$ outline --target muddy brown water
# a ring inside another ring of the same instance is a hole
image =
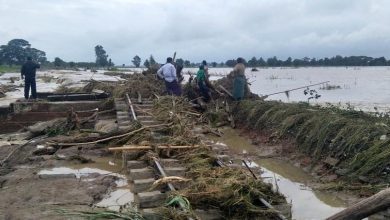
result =
[[[287,201],[292,204],[292,219],[324,219],[342,210],[347,206],[347,202],[334,194],[336,193],[315,190],[309,187],[307,183],[311,182],[315,182],[315,179],[300,168],[280,159],[268,158],[264,159],[257,156],[260,150],[259,147],[252,144],[248,138],[240,136],[236,130],[228,128],[222,130],[224,134],[222,137],[211,137],[216,142],[226,144],[233,153],[240,155],[251,160],[250,166],[255,167],[260,166],[262,171],[261,176],[266,182],[273,184],[275,190],[277,189],[286,196]]]

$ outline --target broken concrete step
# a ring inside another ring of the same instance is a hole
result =
[[[123,126],[122,125],[118,126],[118,129],[121,130],[128,130],[132,128],[132,126]]]
[[[134,180],[145,179],[154,178],[155,176],[155,175],[154,171],[150,168],[143,168],[139,169],[130,169],[129,173],[130,179],[134,181]]]
[[[140,208],[152,208],[156,207],[161,206],[164,204],[168,194],[162,193],[159,191],[153,191],[151,192],[145,192],[136,194],[134,200],[135,198],[135,203],[137,203],[138,204]]]
[[[159,210],[149,208],[147,209],[143,209],[142,212],[142,217],[146,220],[159,220],[164,219],[164,215],[163,217],[159,212]]]
[[[147,165],[144,161],[132,160],[131,161],[127,161],[127,168],[130,169],[139,169],[146,168],[147,166]]]
[[[122,115],[124,116],[120,115],[117,115],[117,120],[120,121],[126,120],[130,120],[130,116],[128,115]]]
[[[119,103],[115,103],[115,109],[118,111],[127,111],[129,108],[127,104],[123,103],[124,104]]]
[[[153,178],[147,178],[149,179],[144,179],[134,180],[133,184],[131,186],[131,191],[134,193],[141,193],[147,191],[149,191],[152,187],[153,184],[156,180]],[[160,190],[160,188],[157,188],[153,190]]]
[[[152,108],[153,106],[153,104],[148,104],[144,103],[146,104],[142,103],[144,104],[137,104],[135,105],[143,109],[146,108]]]
[[[142,116],[137,116],[137,119],[140,121],[146,120],[146,121],[154,119],[152,118],[154,117],[147,115],[140,115]]]
[[[130,121],[119,121],[118,124],[120,126],[128,126],[132,125],[132,122]]]
[[[159,161],[162,166],[165,167],[176,167],[180,166],[180,161],[176,159],[172,159],[168,158],[169,159],[160,159],[160,161]]]
[[[140,121],[140,123],[146,126],[155,125],[159,124],[159,122],[157,121],[151,120],[153,121]]]
[[[184,177],[186,172],[186,168],[182,167],[164,167],[164,170],[168,177],[169,176],[180,176]]]

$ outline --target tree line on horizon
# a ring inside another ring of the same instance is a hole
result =
[[[47,60],[45,52],[36,48],[32,48],[30,43],[23,39],[13,39],[5,45],[0,45],[0,65],[20,65],[24,63],[29,56],[43,65],[43,66],[61,68],[100,68],[98,67],[109,68],[115,66],[108,54],[101,45],[96,45],[94,49],[96,59],[95,62],[75,62],[73,61],[67,62],[56,56],[53,62]],[[390,66],[390,60],[388,60],[384,57],[375,58],[367,56],[342,56],[338,55],[330,58],[324,58],[318,59],[305,57],[301,59],[293,59],[289,57],[285,60],[278,59],[276,56],[266,59],[253,57],[245,62],[246,66],[254,68],[257,67],[293,67],[326,66]],[[158,64],[152,54],[142,62],[141,56],[135,55],[131,61],[134,67],[144,67],[148,68]],[[209,62],[209,67],[233,67],[236,63],[236,59],[230,59],[224,62]],[[174,62],[184,67],[197,67],[202,64],[179,58]],[[127,65],[123,64],[120,66],[124,67]]]

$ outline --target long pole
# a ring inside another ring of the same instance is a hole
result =
[[[273,93],[266,95],[264,96],[267,97],[273,95],[284,93],[297,90],[310,87],[323,84],[330,82],[331,81],[323,81],[325,82],[315,83],[317,84],[312,84],[305,86],[300,87],[292,89],[279,92]]]

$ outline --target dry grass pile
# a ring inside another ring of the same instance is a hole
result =
[[[164,93],[165,87],[163,81],[157,79],[155,75],[145,75],[138,73],[133,74],[126,74],[126,80],[117,82],[102,82],[94,80],[91,80],[88,84],[81,88],[70,88],[67,86],[61,86],[55,91],[58,93],[89,93],[95,90],[100,90],[111,93],[113,97],[123,98],[127,92],[131,97],[138,97],[138,94],[141,94],[142,98],[152,98],[156,95],[160,95]]]
[[[219,209],[225,218],[254,219],[276,219],[276,213],[268,209],[260,202],[259,198],[263,198],[273,205],[282,204],[286,203],[285,198],[280,194],[273,191],[271,185],[255,179],[246,173],[241,169],[217,166],[216,159],[213,152],[207,148],[198,148],[179,155],[178,158],[183,161],[186,161],[186,166],[188,169],[187,175],[194,180],[190,183],[188,187],[177,192],[178,195],[187,198],[193,208],[205,209],[214,208]]]

